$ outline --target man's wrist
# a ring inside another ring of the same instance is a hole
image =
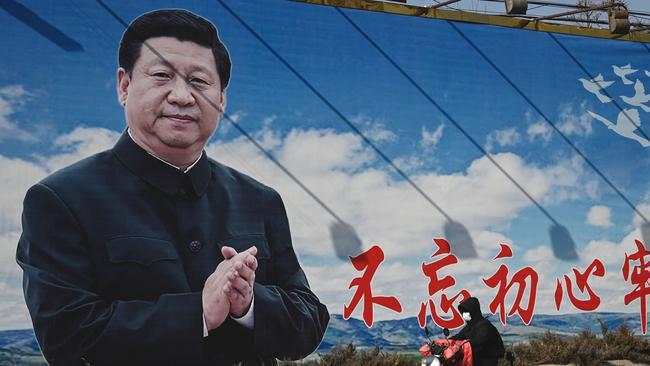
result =
[[[229,316],[236,322],[245,327],[251,329],[253,329],[254,325],[254,296],[252,296],[251,302],[247,311],[243,316],[238,317],[231,313]]]
[[[205,314],[203,313],[202,312],[203,328],[203,337],[207,337],[209,334],[207,323],[205,318]]]

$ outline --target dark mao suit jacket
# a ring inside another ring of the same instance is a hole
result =
[[[23,231],[17,250],[17,260],[24,272],[24,292],[36,335],[45,357],[51,365],[228,365],[241,361],[248,365],[275,364],[275,358],[301,358],[312,352],[320,342],[329,320],[327,309],[311,291],[292,247],[287,217],[280,197],[276,192],[245,175],[203,156],[186,175],[145,152],[125,132],[113,149],[90,157],[53,174],[29,189],[24,200]],[[221,326],[203,338],[202,301],[201,292],[205,281],[223,258],[219,250],[224,244],[241,251],[255,244],[259,250],[254,291],[254,330],[247,329],[230,318]]]

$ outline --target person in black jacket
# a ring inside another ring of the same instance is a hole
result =
[[[186,10],[159,10],[139,16],[125,32],[119,49],[118,96],[128,126],[115,146],[56,172],[30,188],[24,200],[23,231],[17,247],[17,260],[23,271],[23,289],[37,340],[50,366],[152,365],[189,366],[228,365],[276,365],[276,358],[300,359],[313,351],[321,341],[330,317],[326,307],[312,292],[292,246],[288,220],[280,195],[273,189],[208,157],[204,149],[222,116],[231,66],[228,53],[212,23]]]
[[[460,332],[449,338],[455,340],[469,340],[472,347],[473,363],[474,366],[496,366],[498,362],[498,358],[503,357],[505,351],[501,337],[497,330],[486,317],[483,317],[478,298],[471,297],[459,304],[458,308],[466,322],[466,326],[462,328]]]

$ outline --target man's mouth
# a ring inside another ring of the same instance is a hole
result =
[[[164,115],[164,117],[178,123],[189,123],[197,121],[195,120],[197,119],[190,115],[180,114],[166,114],[168,115]]]

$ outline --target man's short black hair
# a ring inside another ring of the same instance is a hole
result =
[[[219,38],[217,29],[211,22],[189,11],[177,9],[163,9],[146,13],[135,19],[124,32],[119,49],[119,65],[130,75],[137,60],[140,56],[143,42],[150,38],[157,37],[173,37],[181,41],[191,41],[212,50],[223,91],[229,83],[231,70],[231,61],[227,49]]]

